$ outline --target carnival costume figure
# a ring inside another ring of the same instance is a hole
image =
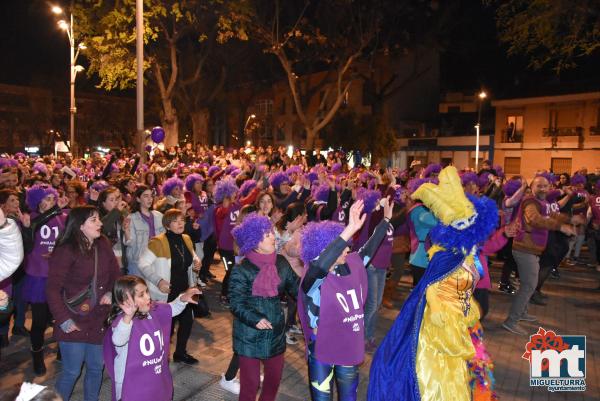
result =
[[[479,321],[479,311],[472,297],[475,286],[483,271],[478,256],[479,248],[495,229],[498,221],[498,211],[494,202],[484,197],[480,198],[465,195],[456,169],[450,165],[439,174],[439,186],[429,182],[421,185],[411,197],[421,200],[441,222],[430,231],[432,246],[429,252],[430,262],[425,274],[405,303],[393,326],[381,344],[373,358],[367,400],[375,401],[471,401],[473,391],[470,385],[469,363],[476,357],[476,350],[469,332]]]

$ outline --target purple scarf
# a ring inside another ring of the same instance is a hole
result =
[[[273,297],[278,295],[278,286],[280,282],[280,278],[277,271],[276,262],[277,253],[267,254],[260,254],[251,250],[245,256],[248,260],[259,268],[259,272],[252,285],[252,296]]]
[[[140,215],[143,220],[148,224],[149,228],[149,239],[155,236],[156,235],[155,228],[154,220],[154,216],[150,210],[149,214],[151,215],[147,216],[143,213],[140,210]]]

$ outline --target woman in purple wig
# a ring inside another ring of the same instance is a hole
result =
[[[357,200],[350,209],[349,223],[346,227],[331,221],[309,223],[304,229],[301,239],[301,257],[305,265],[305,271],[301,282],[298,300],[298,310],[304,333],[308,363],[310,393],[313,401],[330,400],[333,381],[337,381],[338,395],[340,401],[357,400],[358,376],[359,365],[363,362],[365,353],[365,339],[364,308],[367,297],[368,280],[365,266],[368,265],[391,226],[390,220],[392,216],[393,201],[385,202],[384,209],[384,217],[375,230],[372,236],[358,252],[350,252],[350,241],[365,223],[364,204],[363,200]]]
[[[240,377],[240,401],[255,401],[260,386],[261,389],[260,401],[275,401],[282,375],[286,345],[285,338],[285,320],[279,297],[286,292],[296,298],[298,289],[298,280],[286,259],[275,252],[275,238],[271,221],[266,217],[251,212],[232,232],[240,252],[245,258],[232,269],[229,286],[231,312],[234,316],[233,331],[233,349],[239,355]],[[261,386],[260,381],[261,363],[264,370],[264,380]]]
[[[52,318],[50,312],[46,295],[46,288],[49,272],[48,255],[52,252],[59,235],[64,229],[67,216],[57,205],[58,194],[55,189],[47,185],[34,185],[26,191],[26,202],[31,212],[30,220],[24,219],[22,231],[25,255],[24,269],[26,273],[22,290],[24,301],[31,304],[32,322],[30,337],[34,371],[35,375],[42,375],[46,373],[43,353],[44,333]]]

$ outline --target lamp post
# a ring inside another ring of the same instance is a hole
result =
[[[75,115],[77,111],[75,100],[75,84],[76,74],[84,70],[84,67],[80,65],[75,64],[81,50],[87,49],[84,43],[79,43],[76,47],[73,27],[74,23],[73,18],[73,14],[70,14],[70,23],[63,19],[58,22],[59,28],[67,32],[70,48],[70,128],[70,140],[69,147],[74,156],[77,156],[77,149],[75,145]],[[64,12],[62,8],[54,5],[51,9],[54,14],[59,15],[64,15]]]
[[[137,135],[140,145],[139,151],[142,158],[142,164],[146,161],[145,143],[144,122],[144,98],[143,75],[143,66],[144,48],[143,35],[144,31],[143,10],[143,0],[136,0],[136,73],[136,127]]]
[[[245,123],[243,130],[243,136],[246,137],[246,133],[247,127],[251,119],[257,118],[255,114],[250,114],[252,115],[249,115]]]
[[[481,112],[483,100],[487,97],[487,93],[485,91],[481,91],[478,95],[478,113],[477,124],[475,125],[476,131],[476,140],[475,171],[478,172],[479,159],[480,137],[480,128]]]

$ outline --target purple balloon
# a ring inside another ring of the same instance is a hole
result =
[[[165,136],[165,132],[163,128],[159,126],[155,127],[151,130],[151,136],[152,140],[156,143],[160,143],[164,140]]]

